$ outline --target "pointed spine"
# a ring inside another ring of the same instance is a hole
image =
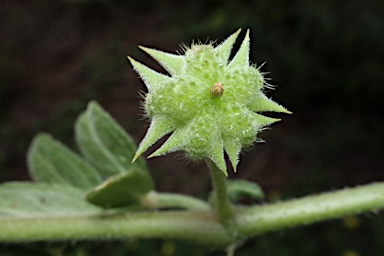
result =
[[[172,76],[175,74],[179,74],[183,73],[184,69],[185,69],[186,63],[184,56],[167,53],[157,50],[148,48],[141,46],[138,47],[145,52],[158,62],[161,66],[163,66],[168,73]]]
[[[228,176],[228,174],[224,157],[224,152],[222,143],[221,142],[221,146],[216,146],[211,148],[211,154],[209,158],[225,175],[226,176]]]
[[[186,135],[186,129],[180,128],[176,130],[162,146],[149,156],[147,157],[150,158],[160,156],[169,153],[182,149],[184,146],[183,140],[184,142]]]
[[[224,148],[228,156],[233,168],[234,172],[238,171],[237,170],[237,166],[239,161],[239,156],[242,146],[238,141],[234,140],[228,140],[224,141]]]
[[[250,45],[249,28],[246,33],[245,37],[240,47],[240,48],[234,57],[228,65],[228,70],[234,69],[238,67],[244,68],[249,66],[249,51]]]
[[[149,92],[150,92],[157,87],[172,81],[172,78],[163,74],[157,72],[128,56],[128,58],[134,69],[140,76],[141,78],[144,82]]]
[[[133,162],[144,152],[158,140],[164,136],[165,135],[175,130],[175,126],[169,124],[173,122],[167,118],[163,116],[154,116],[152,120],[151,124],[144,138],[140,144],[138,149],[132,161]]]
[[[233,46],[241,30],[242,29],[238,29],[238,30],[226,39],[226,40],[216,47],[217,56],[221,62],[227,64]]]
[[[258,128],[262,128],[264,127],[272,124],[276,122],[281,121],[281,119],[272,118],[261,115],[254,113],[252,114],[256,117],[253,118],[256,120]]]
[[[270,99],[265,95],[262,93],[260,93],[258,99],[254,101],[255,104],[248,107],[253,111],[258,112],[268,111],[271,112],[277,112],[289,114],[291,114],[293,113],[282,106]]]

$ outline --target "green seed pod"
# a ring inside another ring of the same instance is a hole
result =
[[[191,48],[186,49],[184,55],[174,55],[157,50],[140,47],[163,66],[170,76],[159,73],[128,57],[132,65],[144,82],[148,90],[144,103],[145,113],[151,120],[151,124],[144,138],[140,144],[133,161],[164,135],[172,133],[169,139],[149,157],[158,156],[175,151],[182,150],[192,159],[211,159],[226,175],[227,173],[224,157],[224,150],[227,154],[235,171],[241,149],[249,146],[256,141],[256,135],[262,128],[280,120],[263,116],[260,112],[267,111],[291,113],[284,108],[265,96],[263,92],[264,86],[264,78],[258,69],[249,63],[249,49],[250,43],[248,30],[238,51],[230,62],[228,61],[232,47],[240,31],[239,29],[222,43],[215,47],[211,44],[192,44]]]

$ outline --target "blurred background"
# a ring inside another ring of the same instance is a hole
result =
[[[26,152],[33,136],[40,131],[48,132],[76,150],[73,135],[73,125],[79,113],[84,110],[88,101],[95,99],[139,142],[145,133],[148,122],[141,117],[139,92],[144,86],[125,58],[129,55],[160,71],[160,67],[136,47],[141,44],[170,52],[180,50],[180,43],[190,44],[194,40],[222,40],[239,28],[251,30],[251,59],[260,65],[266,62],[262,69],[278,88],[269,92],[269,96],[295,113],[290,116],[281,116],[284,120],[258,135],[268,143],[257,144],[242,156],[238,172],[230,178],[242,178],[257,182],[266,191],[266,201],[282,200],[313,193],[384,180],[383,148],[384,142],[383,96],[384,92],[384,1],[278,0],[171,1],[131,0],[90,1],[62,0],[0,0],[0,182],[29,179],[25,158]],[[236,255],[288,255],[332,255],[343,256],[384,255],[384,214],[372,213],[284,231],[255,238],[245,244]],[[177,153],[147,161],[160,191],[186,193],[205,198],[210,188],[210,182],[205,165],[188,162]],[[48,246],[65,248],[66,255],[211,255],[221,255],[220,252],[182,242],[154,240],[107,243],[85,243]],[[42,246],[33,244],[23,248],[0,244],[0,252],[43,255]]]

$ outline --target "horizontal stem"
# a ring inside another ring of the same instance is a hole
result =
[[[140,238],[166,238],[190,240],[198,243],[221,248],[229,244],[231,240],[226,231],[215,219],[214,214],[210,212],[176,211],[168,211],[164,212],[147,212],[111,214],[96,216],[48,217],[0,217],[0,242],[20,242],[43,241],[86,240]]]
[[[209,205],[205,201],[189,196],[180,194],[168,193],[162,193],[151,191],[142,199],[142,204],[146,206],[146,207],[150,209],[169,208],[180,208],[185,209],[202,211],[211,209]]]
[[[0,242],[16,242],[74,240],[83,240],[141,238],[166,238],[190,240],[205,245],[223,248],[233,243],[233,239],[224,227],[217,220],[214,211],[157,211],[153,212],[106,213],[98,216],[52,216],[30,217],[4,216],[0,217]],[[244,239],[259,234],[282,229],[364,212],[384,209],[384,183],[377,183],[368,185],[331,192],[273,204],[249,207],[235,207],[234,212],[238,227],[238,239]]]
[[[382,182],[352,188],[348,188],[332,192],[320,194],[268,205],[256,206],[247,208],[237,209],[236,214],[239,227],[239,232],[242,236],[247,237],[271,231],[280,230],[290,227],[309,224],[325,220],[371,211],[375,211],[380,209],[384,209],[384,183]]]

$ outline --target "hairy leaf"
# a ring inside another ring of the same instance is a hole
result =
[[[129,206],[134,205],[140,205],[140,199],[150,191],[153,190],[153,183],[151,179],[144,173],[137,168],[133,168],[124,173],[113,176],[108,179],[103,183],[90,192],[86,195],[86,199],[90,202],[94,204],[108,208]]]
[[[93,214],[101,213],[101,209],[85,201],[83,197],[83,191],[68,185],[42,183],[20,182],[10,182],[0,185],[0,217],[17,216],[27,217],[44,216],[64,216]]]
[[[101,175],[105,178],[119,173],[123,173],[133,167],[137,167],[149,176],[145,162],[142,158],[132,164],[132,160],[135,154],[136,146],[132,139],[112,118],[109,114],[102,109],[96,102],[90,102],[86,111],[81,114],[76,123],[75,128],[75,134],[78,145],[83,156],[93,164],[99,171]]]
[[[29,170],[33,180],[40,182],[55,183],[72,185],[73,186],[84,189],[89,189],[96,186],[101,183],[102,179],[98,172],[94,167],[84,160],[78,155],[59,142],[54,140],[49,134],[42,133],[36,136],[33,140],[27,155],[27,162]]]

